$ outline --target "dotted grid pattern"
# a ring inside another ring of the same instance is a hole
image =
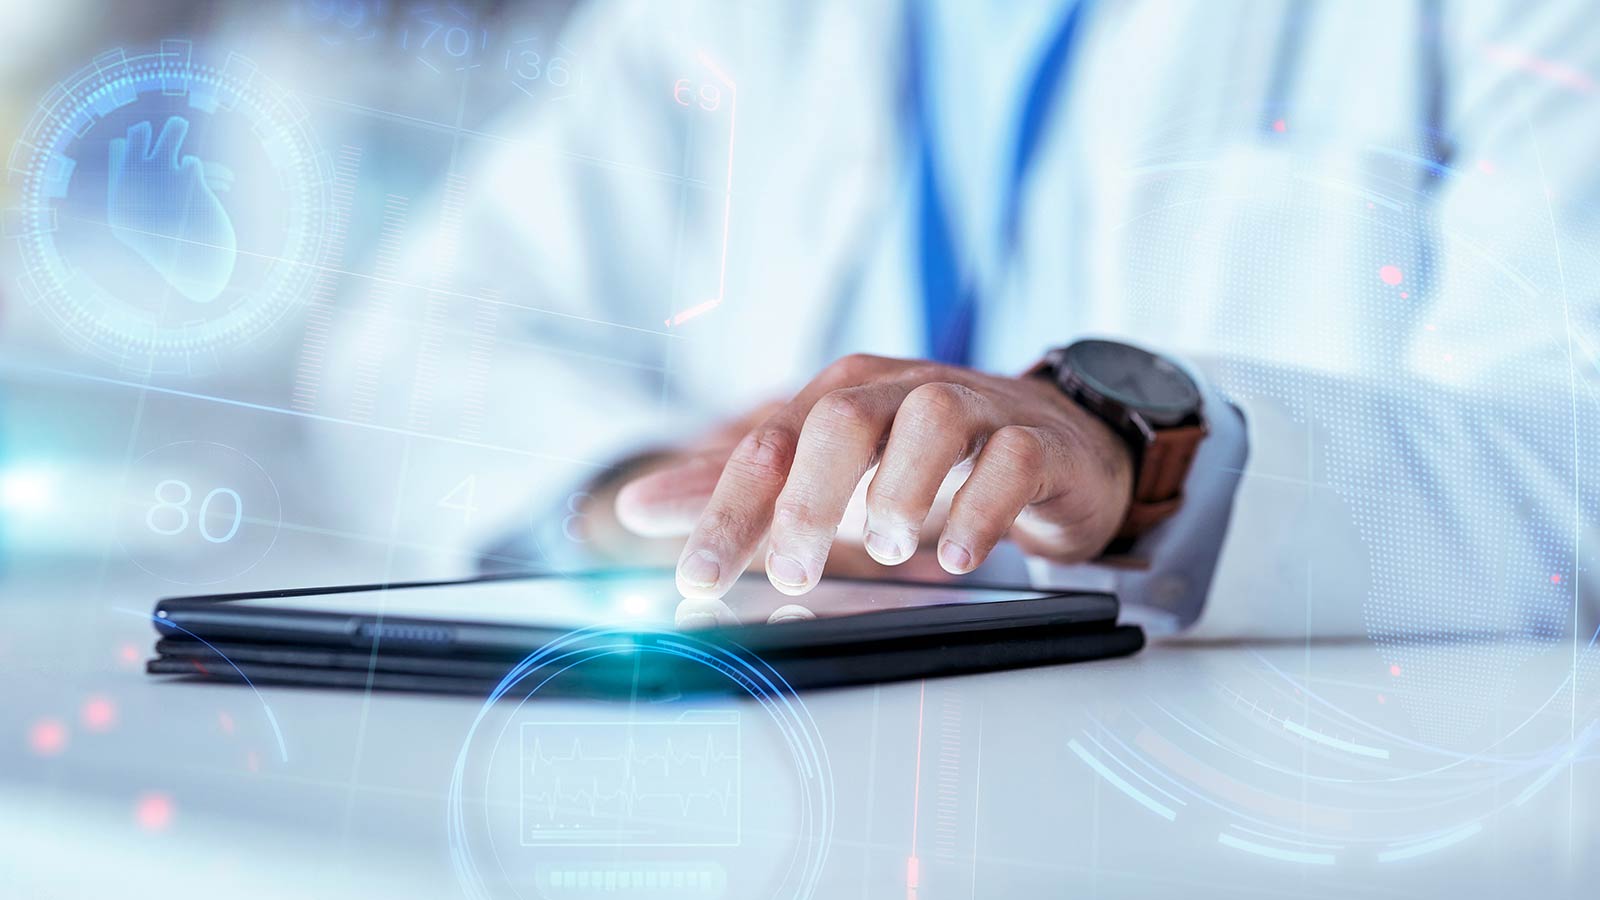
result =
[[[1211,333],[1182,335],[1184,343],[1263,363],[1229,363],[1222,377],[1231,393],[1276,398],[1316,432],[1325,451],[1302,472],[1277,474],[1308,480],[1313,490],[1332,488],[1347,505],[1371,558],[1371,589],[1364,606],[1370,636],[1407,678],[1395,693],[1407,700],[1420,736],[1430,740],[1461,739],[1478,728],[1515,682],[1520,665],[1570,628],[1574,556],[1570,483],[1574,468],[1573,425],[1566,400],[1552,404],[1551,391],[1569,388],[1565,376],[1553,383],[1544,364],[1500,365],[1475,382],[1489,390],[1470,403],[1440,382],[1417,377],[1410,341],[1431,328],[1430,253],[1441,252],[1472,289],[1526,309],[1528,318],[1559,325],[1560,298],[1510,276],[1488,252],[1549,258],[1541,236],[1525,235],[1492,249],[1473,246],[1440,232],[1421,193],[1361,194],[1350,172],[1326,172],[1286,150],[1287,160],[1270,161],[1254,171],[1245,198],[1223,174],[1204,174],[1153,186],[1155,214],[1132,224],[1127,239],[1155,285],[1196,285],[1191,293],[1134,291],[1135,318],[1159,334],[1175,322],[1202,323]],[[1566,484],[1567,504],[1535,509],[1526,498],[1525,474],[1506,465],[1514,457]],[[1213,321],[1185,316],[1186,303],[1212,303],[1201,292],[1226,290],[1226,314]],[[1477,645],[1438,640],[1492,632],[1510,633],[1511,644]],[[1464,347],[1493,346],[1496,334],[1439,335]],[[1346,243],[1353,232],[1381,245],[1380,257]],[[1282,574],[1287,585],[1304,583],[1304,565],[1288,563]],[[1396,285],[1380,277],[1380,262],[1397,265],[1405,277]],[[1214,218],[1221,195],[1239,213],[1224,223]],[[1410,431],[1428,446],[1397,446],[1391,436]],[[1440,367],[1471,367],[1475,360],[1444,355]],[[1426,436],[1404,427],[1418,417],[1437,432]],[[1594,485],[1587,485],[1586,513],[1594,520]],[[1284,314],[1284,303],[1323,305]],[[1565,334],[1552,331],[1551,345],[1565,346]],[[1515,521],[1504,520],[1508,507],[1522,511]],[[1391,399],[1385,394],[1401,384],[1405,394]],[[1350,378],[1370,389],[1350,392]],[[1485,558],[1483,547],[1506,552]]]
[[[720,891],[726,888],[726,877],[724,873],[710,869],[684,867],[669,869],[658,868],[644,869],[553,869],[543,875],[541,888],[568,889],[575,896],[589,896],[598,891],[623,893],[642,889],[648,891],[683,891],[698,897],[705,897],[708,891]]]
[[[70,342],[82,349],[123,366],[191,371],[220,361],[222,352],[257,337],[302,301],[319,252],[327,213],[328,163],[317,151],[302,108],[243,57],[231,54],[222,70],[191,61],[188,41],[164,41],[159,52],[128,58],[121,49],[104,54],[47,94],[10,158],[8,177],[20,184],[21,204],[5,216],[5,234],[18,240],[24,261],[22,292],[58,326]],[[65,197],[75,165],[71,147],[109,113],[135,103],[147,93],[188,96],[191,109],[213,113],[218,109],[243,115],[268,149],[288,212],[286,233],[261,284],[241,303],[208,320],[162,326],[68,266],[56,247],[57,203]]]

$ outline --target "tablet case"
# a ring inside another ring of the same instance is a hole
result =
[[[156,611],[157,657],[147,662],[147,673],[213,681],[431,692],[487,694],[537,645],[494,648],[479,646],[466,651],[410,632],[451,630],[395,623],[407,636],[396,640],[383,623],[384,639],[372,639],[370,622],[352,634],[345,618],[321,618],[315,635],[295,634],[273,625],[284,618],[268,610],[257,610],[243,622],[225,613],[227,600],[375,589],[377,585],[162,600]],[[796,689],[833,687],[1094,660],[1133,654],[1144,646],[1144,634],[1137,626],[1116,624],[1118,604],[1107,594],[1053,596],[1054,606],[1039,606],[1023,621],[1014,618],[968,629],[904,633],[892,638],[821,646],[767,647],[758,656]],[[670,696],[738,691],[737,684],[702,664],[661,653],[632,653],[585,661],[582,676],[557,678],[540,689],[542,693],[572,696]],[[697,639],[743,651],[726,632],[697,632]]]
[[[147,673],[228,682],[451,693],[489,694],[519,660],[454,659],[381,651],[377,653],[259,644],[207,644],[191,639],[162,638],[157,644],[158,657],[147,662]],[[1093,630],[1012,638],[998,642],[945,642],[934,644],[863,648],[820,656],[762,656],[794,689],[817,689],[1088,661],[1131,655],[1143,647],[1146,638],[1138,626],[1122,625]],[[553,696],[612,697],[642,696],[657,699],[680,695],[729,692],[737,685],[697,665],[653,666],[643,672],[633,665],[604,666],[595,661],[586,665],[583,678],[553,680],[540,692]]]

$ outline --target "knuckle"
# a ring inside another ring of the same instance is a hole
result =
[[[842,380],[851,382],[863,380],[882,366],[884,362],[884,358],[862,353],[852,353],[837,359],[827,367],[830,374]]]
[[[797,535],[808,535],[821,530],[821,526],[813,512],[811,505],[804,498],[784,496],[780,498],[774,508],[773,519],[774,531]]]
[[[699,520],[697,531],[704,540],[718,544],[726,544],[735,542],[738,536],[740,519],[721,509],[708,509]]]
[[[905,498],[905,490],[899,479],[885,477],[885,472],[881,469],[868,485],[865,497],[865,503],[869,509],[898,506]]]
[[[918,362],[910,365],[900,374],[906,381],[919,385],[948,382],[951,375],[951,369],[938,363]]]
[[[988,452],[994,454],[996,461],[1009,469],[1022,473],[1033,474],[1042,471],[1047,459],[1047,448],[1038,433],[1032,429],[1018,426],[1006,426],[997,430],[988,440]]]
[[[904,486],[898,483],[888,484],[879,484],[879,479],[874,479],[867,492],[865,500],[869,515],[878,518],[891,518],[897,520],[908,515],[913,502]]]
[[[822,396],[814,406],[811,416],[825,426],[840,429],[854,429],[864,425],[872,418],[872,403],[862,392],[854,389],[841,389],[832,391]]]
[[[907,396],[901,407],[916,421],[929,424],[938,424],[954,420],[962,416],[978,398],[977,393],[970,388],[950,382],[933,381],[917,386]]]
[[[949,519],[953,526],[958,526],[961,531],[981,530],[985,524],[994,518],[1000,505],[1000,497],[995,484],[989,480],[979,484],[969,484],[968,489],[957,495],[952,504]]]
[[[765,484],[780,483],[786,478],[794,456],[796,440],[793,434],[786,429],[766,428],[751,433],[742,440],[733,458],[742,473]]]

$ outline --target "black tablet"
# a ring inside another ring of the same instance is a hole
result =
[[[526,655],[581,628],[645,635],[672,632],[678,598],[671,572],[634,571],[473,579],[464,581],[337,587],[164,599],[157,605],[158,657],[148,665],[152,673],[270,682],[408,689],[477,690],[493,684]],[[1142,647],[1144,635],[1134,626],[1118,626],[1116,597],[1101,593],[1062,593],[1019,588],[827,578],[802,599],[781,594],[759,576],[747,576],[725,598],[732,616],[721,626],[695,631],[695,637],[757,655],[797,687],[860,683],[1125,655]],[[674,691],[697,688],[667,659],[651,658],[649,666],[587,666],[582,686],[600,694],[614,689]],[[798,604],[810,615],[767,624],[774,611]]]

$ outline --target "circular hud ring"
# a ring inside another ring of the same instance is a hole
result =
[[[488,824],[489,811],[499,802],[487,771],[495,766],[493,757],[511,729],[506,707],[513,717],[557,678],[586,665],[633,661],[635,668],[648,655],[667,657],[704,676],[703,682],[754,699],[768,716],[782,756],[793,764],[798,792],[795,800],[794,845],[771,875],[771,898],[808,898],[814,895],[825,863],[833,828],[833,783],[829,760],[817,726],[792,687],[769,665],[737,646],[708,642],[687,633],[594,628],[577,630],[553,641],[523,659],[496,685],[474,719],[453,768],[447,803],[447,827],[453,865],[466,897],[491,898],[510,890],[518,896],[498,845]],[[539,886],[531,896],[547,896]],[[473,813],[476,808],[483,812],[482,821]]]
[[[304,299],[319,256],[326,223],[328,168],[313,139],[303,106],[243,57],[232,53],[215,63],[200,60],[189,41],[164,40],[156,52],[133,55],[114,49],[58,84],[41,102],[9,160],[8,173],[19,203],[4,216],[4,234],[20,246],[22,293],[76,346],[125,368],[175,373],[216,369],[227,353],[264,332]]]

